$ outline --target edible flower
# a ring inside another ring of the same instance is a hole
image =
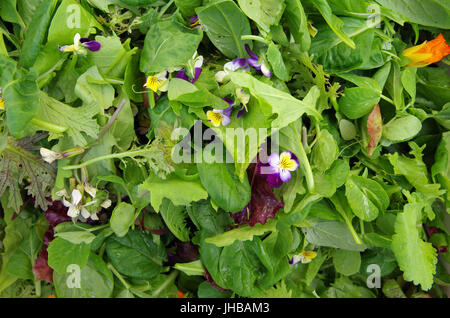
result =
[[[60,46],[59,49],[62,52],[74,52],[78,54],[86,55],[87,51],[85,50],[87,49],[93,52],[96,52],[100,50],[101,46],[99,42],[91,40],[87,38],[81,38],[80,34],[78,32],[74,37],[74,44],[70,45]]]
[[[188,27],[192,29],[195,28],[199,28],[201,27],[200,22],[197,15],[196,15],[192,17],[191,17],[189,21],[190,21],[191,25]]]
[[[213,126],[218,127],[223,126],[227,126],[231,121],[230,116],[231,116],[233,101],[227,98],[222,99],[228,103],[231,106],[225,109],[217,109],[209,110],[207,113],[207,117],[208,121],[212,122]]]
[[[98,220],[98,218],[96,214],[95,213],[91,215],[91,213],[85,208],[88,206],[96,203],[96,200],[92,201],[85,204],[84,205],[80,204],[82,198],[82,194],[81,193],[78,189],[74,189],[71,194],[71,202],[67,201],[64,196],[63,199],[63,204],[64,206],[69,208],[67,214],[69,216],[73,218],[79,217],[80,213],[83,218],[87,219],[90,217],[94,220]]]
[[[271,154],[268,158],[268,164],[262,165],[262,163],[258,170],[259,174],[263,176],[266,176],[268,184],[272,187],[276,188],[281,186],[285,182],[290,181],[292,172],[298,169],[299,165],[298,159],[292,152],[288,151],[284,151],[279,155],[276,153]]]
[[[232,72],[240,70],[249,71],[250,71],[250,68],[247,62],[247,59],[243,58],[237,58],[229,62],[227,62],[224,66],[224,70],[217,73],[216,72],[215,78],[217,82],[223,82],[226,76]]]
[[[63,152],[56,152],[43,147],[40,148],[40,153],[42,157],[43,160],[49,163],[51,163],[55,161],[55,160],[72,157],[80,154],[84,152],[86,150],[82,147],[78,146],[67,150]]]
[[[168,71],[164,71],[154,75],[148,76],[147,81],[144,87],[151,89],[153,92],[157,93],[158,91],[162,92],[166,92],[168,89],[169,84],[168,75]]]
[[[443,35],[439,34],[440,35],[433,40],[428,42],[426,41],[420,45],[414,46],[407,49],[403,51],[403,55],[410,59],[408,66],[413,67],[424,67],[430,64],[438,62],[447,56],[450,52],[450,45],[448,45]]]
[[[311,262],[317,255],[317,253],[313,251],[304,251],[299,254],[293,256],[289,263],[291,265],[298,264],[296,263],[300,262],[303,264],[305,264]]]
[[[247,110],[247,105],[250,99],[250,95],[245,92],[242,88],[237,88],[235,91],[235,95],[236,97],[244,107],[238,112],[237,117],[238,118],[242,116]]]
[[[202,72],[202,68],[204,60],[202,56],[195,52],[193,57],[189,60],[187,64],[186,69],[179,71],[175,77],[178,78],[183,79],[192,83],[195,83],[198,79]],[[192,80],[188,79],[192,77]]]
[[[250,58],[247,59],[248,63],[249,64],[256,70],[260,72],[267,77],[271,78],[271,73],[269,69],[265,63],[264,60],[261,59],[252,52],[248,44],[245,44],[245,48],[250,57]]]
[[[0,109],[4,110],[5,108],[5,102],[3,97],[0,97]]]

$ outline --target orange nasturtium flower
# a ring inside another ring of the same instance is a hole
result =
[[[51,294],[47,297],[50,298],[56,298],[56,296],[52,294]]]
[[[407,57],[411,60],[408,66],[415,67],[423,67],[428,65],[434,63],[438,62],[447,56],[450,52],[450,45],[446,41],[443,35],[439,34],[440,35],[433,40],[428,42],[426,41],[420,45],[414,46],[407,49],[403,51],[403,55]]]
[[[185,298],[184,294],[180,291],[178,291],[177,299],[178,298]]]

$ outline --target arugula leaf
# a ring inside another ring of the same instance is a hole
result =
[[[9,137],[7,146],[0,155],[1,159],[0,164],[0,196],[4,193],[5,189],[9,187],[9,201],[8,206],[13,208],[18,212],[23,202],[20,192],[19,186],[25,178],[29,178],[30,182],[25,188],[28,192],[35,200],[34,207],[38,206],[43,210],[52,203],[47,200],[50,195],[51,188],[55,179],[56,173],[53,167],[20,146],[11,138]]]
[[[402,213],[397,214],[395,225],[395,233],[392,238],[392,246],[391,246],[400,268],[404,273],[405,280],[410,281],[417,285],[420,284],[423,290],[428,290],[432,287],[437,259],[436,251],[431,244],[426,242],[422,239],[417,226],[421,220],[421,211],[423,207],[418,203],[409,203],[405,205]]]

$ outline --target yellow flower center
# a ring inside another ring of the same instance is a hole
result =
[[[207,114],[207,119],[211,121],[215,127],[219,127],[221,125],[222,119],[222,114],[220,113],[214,112],[212,111],[208,111]]]
[[[146,83],[146,87],[150,89],[155,92],[157,92],[158,88],[158,80],[156,76],[149,76]]]
[[[295,168],[296,164],[296,162],[290,158],[291,157],[287,154],[282,154],[280,160],[280,168],[283,169],[291,170]]]
[[[3,97],[0,97],[0,109],[4,109],[3,110],[5,109],[5,102]]]
[[[301,254],[306,258],[310,260],[314,259],[317,255],[317,252],[311,251],[303,251]]]

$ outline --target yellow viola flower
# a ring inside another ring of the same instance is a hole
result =
[[[317,253],[313,251],[304,251],[297,255],[294,255],[290,262],[291,265],[298,264],[296,263],[300,262],[303,264],[305,264],[311,262],[317,255]]]
[[[448,55],[450,52],[450,48],[442,34],[438,34],[440,35],[433,40],[428,42],[426,41],[420,45],[414,46],[407,49],[403,51],[403,55],[410,59],[410,63],[406,66],[415,67],[424,67],[430,64],[438,62]]]
[[[3,97],[0,97],[0,109],[4,110],[5,108],[5,102]]]
[[[147,81],[144,87],[151,89],[155,93],[159,91],[162,92],[166,92],[168,89],[169,80],[167,79],[168,73],[166,70],[162,72],[155,75],[148,76]]]

